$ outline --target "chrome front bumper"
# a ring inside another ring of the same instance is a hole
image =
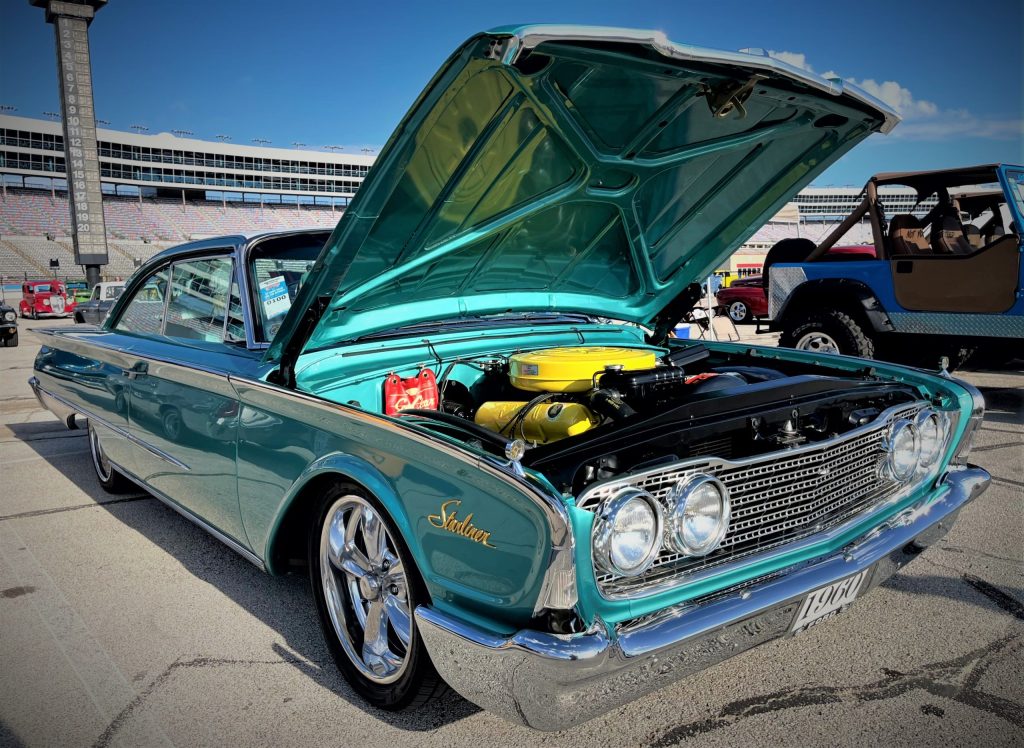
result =
[[[947,533],[960,509],[986,489],[991,478],[981,467],[954,468],[934,492],[834,554],[811,561],[735,593],[687,604],[611,629],[600,622],[583,634],[561,635],[525,630],[508,637],[492,635],[459,619],[421,605],[415,611],[418,627],[439,674],[465,698],[514,722],[542,730],[561,730],[585,721],[756,646],[787,635],[805,595],[870,567],[867,588],[878,586],[921,551]]]

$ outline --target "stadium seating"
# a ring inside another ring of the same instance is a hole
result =
[[[316,227],[333,228],[341,215],[341,209],[332,210],[330,206],[240,203],[205,201],[183,203],[176,199],[104,196],[104,216],[108,239],[108,262],[103,271],[106,278],[126,277],[134,271],[137,259],[143,261],[168,246],[190,240],[225,234],[252,233],[269,230]],[[81,271],[74,264],[69,207],[66,194],[30,189],[8,187],[4,196],[0,197],[0,276],[10,278],[34,277],[50,275],[49,259],[60,260],[60,276],[79,276]]]

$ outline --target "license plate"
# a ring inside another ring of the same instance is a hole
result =
[[[796,634],[837,615],[853,602],[863,585],[869,570],[865,569],[859,573],[809,593],[804,600],[799,612],[792,625],[791,632]]]

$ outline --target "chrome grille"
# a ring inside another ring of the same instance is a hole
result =
[[[913,417],[926,403],[918,402],[892,407],[871,423],[832,440],[734,462],[727,459],[702,457],[594,485],[579,497],[578,507],[594,510],[602,500],[627,486],[643,488],[665,506],[668,493],[675,484],[698,472],[714,475],[728,487],[732,506],[730,527],[719,548],[707,557],[697,558],[677,554],[666,546],[650,569],[639,577],[625,578],[607,574],[597,575],[598,587],[608,597],[631,596],[673,580],[744,557],[755,555],[842,524],[894,494],[901,484],[882,476],[883,440],[888,426],[899,418]]]

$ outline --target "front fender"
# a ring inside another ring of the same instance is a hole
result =
[[[322,477],[332,475],[361,485],[385,506],[404,540],[436,606],[463,615],[477,615],[501,627],[520,625],[529,620],[542,593],[554,546],[564,540],[554,536],[549,507],[540,500],[539,489],[445,440],[370,413],[264,383],[235,380],[242,402],[238,448],[239,496],[246,534],[273,573],[279,549],[288,547],[294,558],[305,554],[298,547],[308,535],[310,502],[319,501]]]
[[[769,303],[773,329],[782,329],[792,320],[798,318],[809,309],[833,309],[844,306],[862,312],[875,332],[893,332],[894,327],[879,296],[863,281],[846,278],[823,278],[804,280],[803,267],[775,266],[772,270]]]

